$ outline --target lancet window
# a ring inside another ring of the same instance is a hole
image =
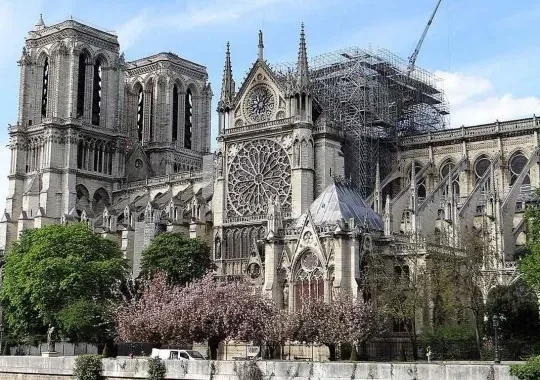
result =
[[[178,117],[179,97],[178,86],[175,84],[173,87],[172,109],[172,141],[176,141],[178,137]]]
[[[137,107],[137,125],[138,141],[142,141],[143,134],[144,116],[144,94],[143,90],[141,85],[141,87],[139,87]]]
[[[191,89],[188,88],[186,92],[185,99],[185,120],[184,143],[184,147],[191,150],[192,144],[192,133],[193,111],[193,98],[192,94]]]
[[[85,92],[86,80],[86,63],[87,57],[85,53],[81,53],[79,56],[78,69],[77,95],[77,101],[76,116],[80,117],[84,115]]]
[[[41,115],[42,117],[46,117],[47,113],[48,91],[49,81],[49,73],[50,69],[48,56],[45,60],[43,69],[42,88]]]
[[[101,106],[102,96],[102,68],[101,59],[97,59],[94,65],[93,72],[93,86],[92,109],[92,124],[96,125],[100,125]]]
[[[303,305],[311,299],[324,299],[324,281],[323,277],[324,273],[320,260],[315,253],[311,251],[308,251],[303,254],[298,263],[294,275],[295,308],[297,310],[301,309]]]

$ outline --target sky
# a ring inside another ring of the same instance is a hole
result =
[[[17,123],[19,72],[17,64],[28,31],[34,28],[41,12],[47,26],[71,17],[99,29],[116,32],[127,61],[165,51],[170,51],[207,67],[214,94],[213,106],[215,110],[220,91],[226,42],[230,41],[234,79],[238,87],[257,57],[258,29],[264,32],[265,59],[271,63],[296,61],[300,24],[305,23],[308,55],[313,56],[352,46],[378,48],[384,48],[405,59],[411,55],[438,0],[157,0],[153,1],[133,0],[125,1],[83,0],[0,0],[0,69],[4,87],[0,94],[0,204],[2,208],[7,191],[7,177],[9,165],[7,125]],[[443,0],[428,32],[416,62],[418,66],[433,72],[443,80],[441,84],[450,105],[450,126],[472,125],[514,118],[528,117],[540,112],[540,78],[539,74],[540,46],[537,42],[540,4],[537,0]],[[217,118],[214,111],[211,122],[215,127]]]

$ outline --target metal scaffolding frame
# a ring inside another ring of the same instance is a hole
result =
[[[447,123],[448,108],[444,93],[440,87],[440,79],[433,74],[417,67],[409,74],[406,61],[383,49],[369,50],[353,47],[312,57],[309,62],[311,90],[315,98],[321,106],[327,121],[344,131],[346,137],[344,147],[346,177],[347,175],[366,198],[374,191],[376,162],[379,162],[382,178],[394,167],[399,137],[443,129]],[[283,76],[295,66],[291,64],[281,64],[273,66],[279,76]]]

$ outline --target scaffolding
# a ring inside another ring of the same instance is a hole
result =
[[[315,98],[322,107],[326,121],[343,130],[346,137],[343,149],[345,157],[345,173],[366,198],[374,191],[376,162],[379,162],[382,177],[389,173],[395,163],[398,143],[400,137],[443,129],[447,123],[448,108],[443,91],[440,88],[440,80],[434,74],[416,67],[409,75],[406,61],[383,49],[369,50],[353,47],[313,57],[309,61],[311,90]],[[289,64],[281,64],[274,67],[279,76],[284,76],[293,66]]]

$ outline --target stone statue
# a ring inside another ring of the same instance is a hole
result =
[[[49,324],[49,327],[47,333],[47,346],[48,346],[47,350],[50,352],[54,352],[55,350],[54,334],[55,328]]]
[[[288,282],[286,281],[283,286],[283,307],[284,309],[288,309],[289,299],[289,289]]]

